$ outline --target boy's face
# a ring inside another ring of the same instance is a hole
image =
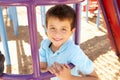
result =
[[[48,20],[47,29],[47,35],[48,37],[52,43],[54,47],[58,47],[58,48],[68,40],[75,30],[76,29],[72,29],[71,31],[71,20],[66,19],[62,20],[59,19],[54,17],[50,17]]]

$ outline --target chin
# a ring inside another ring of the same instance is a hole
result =
[[[55,47],[59,47],[63,44],[56,43],[53,43],[53,44]]]

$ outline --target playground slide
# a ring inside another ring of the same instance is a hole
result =
[[[120,0],[98,0],[99,4],[101,8],[104,19],[105,20],[108,32],[108,36],[110,40],[110,42],[118,57],[119,56],[120,58]]]
[[[83,6],[83,11],[87,11],[86,8],[88,5],[88,10],[90,13],[94,13],[94,11],[98,10],[98,1],[96,0],[88,0],[88,2],[85,2],[88,4],[84,5]]]

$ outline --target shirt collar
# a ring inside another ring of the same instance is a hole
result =
[[[68,46],[70,46],[71,43],[73,43],[73,41],[69,39],[69,40],[64,43],[59,49],[58,51],[57,49],[57,52],[61,52],[65,50]],[[44,43],[43,47],[45,50],[49,50],[50,49],[49,45],[50,47],[51,42],[48,38],[46,41],[45,39],[45,45]]]
[[[73,41],[69,40],[67,41],[60,47],[58,51],[61,52],[65,50],[69,45],[70,47],[70,43]]]

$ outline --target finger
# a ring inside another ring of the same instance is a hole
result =
[[[50,68],[48,68],[48,71],[52,74],[54,74],[54,71]]]
[[[56,70],[53,64],[52,66],[48,68],[48,71],[52,73],[53,74],[57,73],[56,72]]]
[[[62,64],[56,63],[55,62],[55,66],[58,71],[60,71],[64,68],[62,68]]]
[[[64,64],[65,68],[70,69],[70,66],[68,64]]]
[[[62,69],[61,64],[55,62],[54,65],[56,72],[54,73],[58,75]]]

